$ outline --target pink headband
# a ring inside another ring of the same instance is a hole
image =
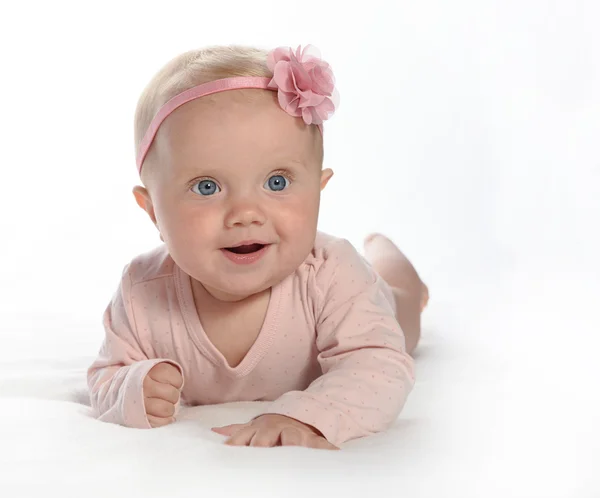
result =
[[[143,162],[162,122],[176,109],[187,102],[204,96],[229,90],[242,89],[261,89],[277,91],[279,104],[285,112],[295,117],[302,117],[307,125],[316,124],[322,133],[322,123],[332,115],[336,108],[339,100],[334,84],[334,78],[330,66],[316,55],[309,55],[307,52],[315,48],[309,45],[303,49],[299,46],[295,53],[288,47],[280,47],[268,53],[267,66],[273,73],[273,77],[233,77],[213,81],[193,87],[175,96],[162,106],[154,117],[140,144],[137,160],[138,173],[141,173]]]

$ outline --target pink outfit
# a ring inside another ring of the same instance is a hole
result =
[[[298,269],[272,289],[266,316],[259,336],[241,363],[233,369],[204,333],[194,302],[190,277],[177,266],[163,246],[136,258],[125,268],[120,285],[104,315],[106,337],[98,357],[89,370],[88,377],[92,406],[100,420],[138,428],[150,428],[145,412],[142,385],[147,372],[157,363],[167,361],[178,367],[184,376],[182,401],[189,405],[215,404],[236,401],[273,401],[264,412],[286,415],[315,427],[333,444],[383,431],[397,418],[414,383],[414,362],[405,350],[404,335],[395,317],[395,307],[391,289],[347,241],[318,232],[313,250]]]

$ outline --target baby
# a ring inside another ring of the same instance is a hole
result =
[[[105,341],[87,375],[92,407],[99,420],[136,428],[160,427],[173,422],[181,401],[190,406],[242,401],[269,401],[262,415],[245,423],[212,429],[227,437],[226,444],[270,447],[288,445],[335,449],[346,441],[383,431],[396,420],[415,381],[411,353],[420,338],[420,314],[428,299],[427,289],[410,263],[391,241],[379,233],[366,237],[364,259],[348,241],[317,231],[320,194],[334,173],[323,167],[323,123],[334,112],[337,96],[330,66],[307,49],[278,48],[268,53],[258,49],[235,46],[190,51],[173,59],[152,79],[139,100],[135,118],[135,141],[138,167],[143,185],[133,188],[135,199],[157,228],[164,245],[135,258],[125,268],[118,288],[104,314]]]

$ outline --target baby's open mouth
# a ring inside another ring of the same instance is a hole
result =
[[[225,250],[238,254],[248,254],[256,252],[263,248],[265,246],[262,244],[249,244],[247,245],[241,245],[241,246],[225,248]]]

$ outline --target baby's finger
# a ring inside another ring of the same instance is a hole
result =
[[[148,420],[151,426],[151,427],[155,428],[164,426],[174,422],[175,418],[174,417],[170,417],[166,418],[155,417],[151,415],[147,415]]]
[[[247,427],[242,429],[237,432],[224,443],[232,446],[248,446],[253,437],[257,430],[256,428],[251,427]]]
[[[181,373],[177,367],[169,363],[164,362],[156,365],[149,371],[148,376],[153,380],[164,384],[168,384],[178,389],[182,388],[183,382],[183,378]]]
[[[168,384],[163,384],[148,377],[144,380],[144,396],[147,398],[154,398],[163,399],[175,405],[179,400],[180,393],[178,389]]]
[[[178,403],[180,396],[180,391],[171,385],[158,382],[148,377],[145,380],[143,389],[145,397],[150,398],[159,398],[174,404]]]
[[[316,435],[311,437],[310,436],[308,443],[308,447],[319,449],[335,450],[339,450],[339,448],[332,444],[328,441],[322,437]]]
[[[280,437],[282,446],[304,446],[304,441],[307,437],[301,431],[293,427],[286,427],[281,433]]]
[[[241,429],[248,426],[248,424],[234,424],[230,425],[221,427],[216,427],[212,428],[212,431],[225,436],[230,436],[234,434]]]
[[[145,403],[146,413],[153,416],[158,417],[165,418],[174,416],[175,411],[175,407],[173,404],[161,399],[157,398],[146,398]]]
[[[281,430],[277,428],[264,428],[258,430],[254,435],[250,441],[249,445],[255,447],[272,447],[277,446],[279,441],[280,437]]]

